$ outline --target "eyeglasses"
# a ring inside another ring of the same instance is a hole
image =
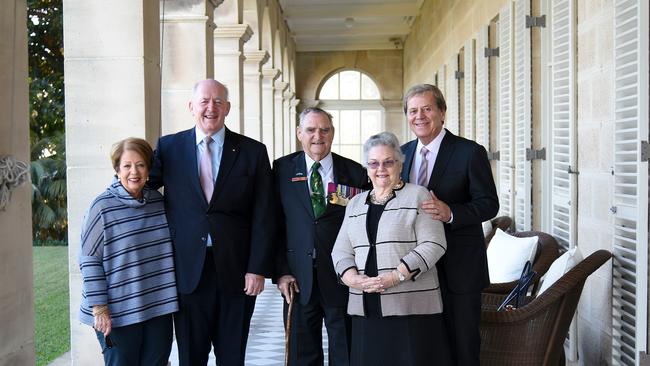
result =
[[[371,161],[367,162],[367,164],[368,168],[373,169],[378,169],[381,165],[385,168],[391,168],[396,165],[396,160],[391,159],[387,159],[382,162],[376,161]]]

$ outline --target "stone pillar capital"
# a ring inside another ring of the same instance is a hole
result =
[[[248,25],[242,24],[224,24],[222,25],[218,25],[214,32],[214,38],[233,38],[238,39],[243,42],[247,42],[251,37],[253,33],[252,29]]]
[[[208,0],[212,5],[215,9],[216,8],[221,5],[224,1],[225,0]]]
[[[288,87],[285,91],[283,95],[286,100],[290,100],[295,97],[295,93],[292,91],[290,87]]]
[[[303,100],[302,101],[303,109],[317,107],[319,106],[320,102],[319,100],[305,99]]]
[[[280,76],[281,72],[279,69],[269,68],[263,68],[262,71],[262,75],[265,81],[273,81],[278,77]]]
[[[403,109],[403,102],[402,100],[392,99],[382,99],[384,100],[380,100],[380,103],[385,109],[390,110],[399,110]]]
[[[181,14],[165,14],[164,17],[161,13],[161,17],[160,21],[163,23],[206,23],[209,19],[208,15],[203,15]]]
[[[265,63],[266,63],[269,57],[269,55],[267,51],[262,50],[258,50],[256,51],[244,51],[245,60],[245,63],[250,63],[255,65],[259,67]]]
[[[290,101],[290,103],[291,107],[295,108],[300,104],[301,100],[296,98],[295,98]]]
[[[289,83],[279,80],[275,80],[274,87],[274,89],[280,92],[280,96],[283,96],[285,90],[289,85]]]

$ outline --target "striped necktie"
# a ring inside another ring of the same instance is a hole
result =
[[[420,152],[421,156],[421,160],[417,178],[417,184],[422,186],[427,187],[428,183],[428,158],[429,150],[423,146]]]

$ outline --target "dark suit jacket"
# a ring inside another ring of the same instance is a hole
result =
[[[306,304],[310,299],[313,283],[313,267],[312,250],[316,249],[316,271],[323,302],[329,306],[347,306],[348,288],[339,284],[333,267],[331,252],[344,217],[345,207],[328,203],[321,217],[315,218],[311,204],[307,180],[291,181],[295,177],[307,177],[308,171],[306,165],[304,152],[296,152],[276,160],[273,165],[277,201],[278,233],[277,237],[276,278],[291,273],[297,280],[300,289],[299,298],[302,304]],[[366,172],[361,165],[351,160],[332,153],[334,182],[348,186],[367,188],[368,181]]]
[[[482,222],[491,219],[498,213],[499,205],[495,185],[486,151],[482,146],[472,141],[454,135],[446,129],[428,185],[428,189],[449,206],[453,214],[453,223],[444,225],[447,242],[447,252],[437,264],[439,271],[445,271],[441,277],[446,278],[448,288],[455,293],[478,292],[489,285],[486,249],[482,228]],[[406,157],[401,178],[408,183],[411,168],[418,140],[412,140],[401,147]]]
[[[205,198],[199,182],[196,150],[195,129],[192,129],[161,137],[158,142],[150,175],[149,185],[154,188],[164,187],[165,206],[174,247],[177,282],[179,292],[185,294],[193,292],[201,276],[206,250],[207,233],[212,239],[218,286],[221,290],[243,292],[245,273],[253,273],[269,277],[273,271],[272,238],[274,226],[272,212],[272,175],[265,145],[226,129],[222,156],[212,198],[208,203]]]

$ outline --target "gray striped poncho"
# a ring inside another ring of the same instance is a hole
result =
[[[95,199],[86,215],[82,226],[79,262],[83,280],[80,322],[93,326],[92,306],[108,304],[113,328],[139,323],[161,315],[172,313],[178,310],[177,293],[174,268],[173,251],[162,195],[158,192],[144,187],[142,202],[133,198],[115,177],[107,190]]]

